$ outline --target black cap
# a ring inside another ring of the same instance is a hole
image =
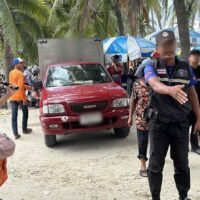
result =
[[[199,55],[200,57],[200,50],[196,49],[194,49],[190,51],[190,55]]]
[[[156,42],[157,46],[161,44],[171,43],[176,41],[175,35],[173,31],[169,31],[165,30],[163,31],[161,31],[156,37]]]

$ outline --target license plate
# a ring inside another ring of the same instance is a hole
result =
[[[101,113],[90,113],[88,114],[82,114],[80,117],[80,124],[83,125],[93,125],[100,124],[102,121],[103,120],[102,115]]]

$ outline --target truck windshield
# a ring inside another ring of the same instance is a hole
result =
[[[91,84],[104,83],[111,82],[111,80],[107,74],[104,68],[99,64],[80,64],[82,65],[77,65],[59,66],[51,67],[49,68],[47,80],[46,87],[56,87],[65,86],[76,85]]]

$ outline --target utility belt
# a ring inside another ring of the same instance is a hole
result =
[[[175,118],[170,118],[170,117],[157,112],[158,111],[154,111],[153,108],[149,107],[148,106],[145,110],[144,115],[146,122],[149,122],[151,118],[152,119],[159,121],[163,123],[168,123],[183,122],[188,122],[188,117],[187,115],[184,117],[173,119]]]

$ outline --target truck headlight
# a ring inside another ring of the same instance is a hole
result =
[[[46,114],[55,114],[64,113],[65,111],[64,106],[61,104],[51,104],[47,105],[44,105],[43,108],[43,113]]]
[[[129,98],[122,98],[118,99],[115,99],[113,102],[113,106],[114,108],[127,107],[129,106]]]

